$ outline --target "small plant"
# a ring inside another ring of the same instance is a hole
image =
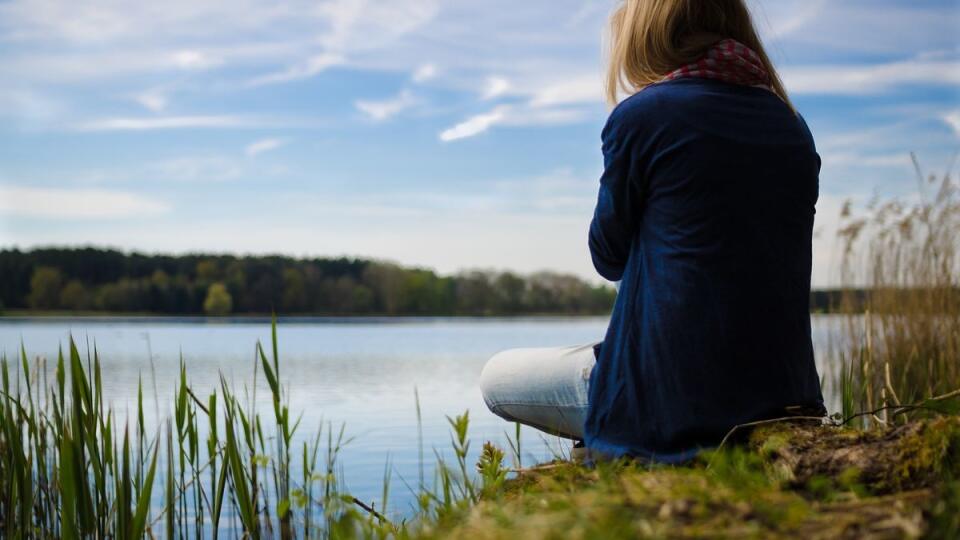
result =
[[[453,431],[451,438],[451,443],[457,462],[459,476],[460,496],[465,499],[470,499],[475,501],[477,496],[475,488],[468,472],[467,461],[467,456],[469,452],[470,442],[467,436],[469,424],[469,410],[464,413],[453,418],[446,417]]]
[[[505,456],[504,452],[491,442],[487,441],[484,444],[480,457],[477,464],[477,469],[480,475],[483,493],[487,495],[495,493],[502,487],[507,478],[508,471],[503,465],[503,461]]]

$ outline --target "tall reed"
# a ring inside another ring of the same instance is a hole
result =
[[[266,380],[272,406],[267,416],[255,409],[256,382],[241,395],[234,391],[221,374],[220,385],[203,399],[193,391],[182,359],[170,418],[151,429],[145,419],[142,381],[138,387],[136,413],[121,421],[103,401],[100,355],[95,349],[84,358],[72,338],[66,353],[60,352],[51,384],[44,361],[31,363],[22,347],[16,363],[0,358],[0,535],[4,538],[218,538],[222,535],[247,538],[297,538],[408,537],[426,520],[455,514],[477,500],[480,490],[467,463],[469,415],[450,418],[455,465],[448,466],[439,452],[434,489],[426,489],[423,479],[413,491],[420,504],[416,518],[396,524],[389,519],[388,507],[392,463],[387,460],[379,509],[344,492],[338,460],[348,440],[343,426],[321,425],[314,433],[295,442],[301,419],[292,417],[281,374],[275,319],[272,325],[270,354],[258,343],[256,347],[257,368]],[[482,471],[486,487],[503,481],[502,455],[486,448]]]
[[[842,211],[842,226],[839,232],[842,250],[841,276],[845,287],[839,307],[844,315],[839,334],[834,336],[834,353],[839,361],[834,376],[835,386],[839,388],[844,417],[850,417],[861,412],[864,425],[894,423],[919,414],[927,408],[941,408],[949,404],[944,400],[930,399],[949,395],[960,388],[960,192],[949,171],[941,175],[926,175],[913,157],[919,188],[916,199],[873,200],[867,207],[865,215],[854,215],[848,202]]]

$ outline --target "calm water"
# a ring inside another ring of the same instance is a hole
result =
[[[386,460],[390,459],[394,472],[391,501],[401,511],[413,501],[400,478],[415,486],[419,467],[414,387],[419,391],[423,420],[424,444],[427,464],[433,463],[432,447],[444,452],[449,446],[449,431],[445,416],[470,410],[472,448],[478,450],[484,440],[492,440],[506,446],[504,433],[514,427],[487,412],[477,385],[483,364],[494,352],[511,347],[573,345],[602,339],[606,325],[605,318],[526,319],[308,320],[281,322],[278,330],[282,381],[289,389],[292,413],[303,412],[301,434],[314,433],[321,422],[346,423],[346,435],[354,437],[343,455],[342,464],[347,487],[353,494],[366,499],[379,498]],[[252,381],[255,344],[260,339],[269,352],[270,328],[268,323],[209,322],[200,320],[87,319],[0,320],[0,350],[8,356],[17,355],[22,341],[31,359],[42,357],[55,360],[58,347],[72,334],[82,350],[96,346],[102,358],[105,397],[117,412],[135,410],[138,377],[143,376],[148,414],[157,408],[162,419],[169,414],[181,353],[193,388],[205,393],[217,387],[221,372],[238,392]],[[534,430],[523,430],[524,461],[544,460],[566,443],[552,437],[543,438]],[[828,329],[835,321],[828,317],[814,317],[815,342],[821,351],[826,347]],[[265,384],[260,381],[257,397],[261,413],[271,414]],[[150,360],[152,352],[159,399],[154,399]]]

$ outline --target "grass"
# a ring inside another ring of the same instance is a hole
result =
[[[957,483],[946,480],[960,474],[960,418],[954,416],[911,423],[897,434],[813,425],[774,425],[755,430],[741,446],[703,455],[698,461],[684,467],[648,466],[628,461],[601,463],[592,469],[570,462],[560,462],[525,470],[457,516],[433,522],[419,532],[422,537],[478,539],[537,538],[839,538],[853,537],[906,538],[921,536],[948,538],[957,530]],[[926,449],[916,457],[912,452],[919,448]]]
[[[361,501],[343,490],[339,459],[347,442],[344,427],[329,423],[312,433],[300,435],[300,418],[292,414],[282,378],[274,320],[269,351],[258,343],[253,385],[237,393],[222,376],[219,387],[203,397],[191,388],[186,367],[182,360],[170,417],[152,432],[145,421],[143,382],[138,385],[136,411],[123,421],[104,403],[100,354],[95,348],[83,355],[73,340],[57,357],[53,381],[47,380],[47,370],[21,349],[19,359],[0,358],[0,536],[7,538],[148,538],[304,538],[411,537],[423,523],[448,519],[502,486],[507,478],[504,453],[488,443],[483,450],[478,474],[470,462],[469,413],[449,418],[453,462],[436,451],[435,478],[430,486],[425,478],[419,399],[417,405],[420,468],[418,485],[409,487],[418,500],[416,513],[398,524],[387,518],[393,468],[387,459],[380,503]],[[265,414],[254,407],[257,391],[268,391],[271,405]],[[512,444],[520,454],[519,430]],[[266,382],[266,389],[256,387],[258,379]]]
[[[245,537],[276,536],[283,538],[315,536],[318,530],[332,530],[355,512],[343,502],[335,472],[344,432],[327,431],[325,463],[319,463],[322,430],[294,450],[291,443],[300,423],[291,417],[280,379],[274,324],[272,361],[258,344],[260,365],[272,396],[272,409],[266,417],[241,401],[222,379],[220,388],[201,400],[190,388],[185,367],[182,363],[172,419],[155,433],[146,432],[142,383],[138,391],[137,410],[131,424],[118,425],[114,412],[104,407],[99,354],[94,350],[84,361],[74,341],[57,359],[54,383],[38,380],[39,366],[31,366],[25,351],[21,351],[18,373],[11,376],[10,363],[5,357],[0,365],[3,398],[0,402],[0,479],[0,524],[5,538],[61,536],[65,538],[96,537],[140,538],[148,530],[152,536],[217,538],[221,531],[241,531]],[[300,475],[295,481],[291,473],[294,458],[298,460]]]

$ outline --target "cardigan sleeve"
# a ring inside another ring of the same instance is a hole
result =
[[[611,115],[601,135],[604,161],[604,171],[601,177],[598,198],[589,232],[589,248],[594,266],[600,275],[610,281],[620,280],[628,259],[636,226],[640,186],[642,178],[638,178],[638,153],[634,115],[626,115],[618,108]]]

